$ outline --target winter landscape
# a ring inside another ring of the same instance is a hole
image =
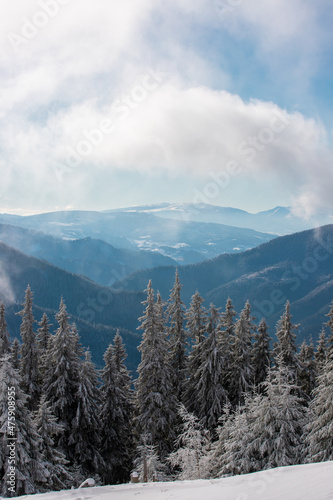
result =
[[[333,8],[328,0],[246,0],[122,0],[18,0],[3,7],[0,32],[0,496],[44,500],[133,499],[320,500],[333,499],[333,319],[332,84]]]
[[[91,489],[82,489],[49,494],[26,496],[25,499],[44,500],[71,500],[100,499],[129,500],[141,498],[146,500],[166,500],[171,498],[175,500],[200,500],[206,497],[212,500],[261,500],[279,500],[284,497],[290,500],[311,500],[315,499],[322,500],[329,500],[332,496],[331,478],[333,466],[331,462],[320,464],[305,465],[281,468],[252,474],[223,479],[207,480],[182,481],[163,483],[145,483],[137,485],[132,484],[98,487]]]

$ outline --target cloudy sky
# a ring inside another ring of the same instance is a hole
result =
[[[333,211],[333,166],[332,162],[333,104],[333,6],[330,0],[169,0],[17,0],[2,6],[0,25],[0,150],[0,211],[23,214],[72,208],[98,210],[140,204],[165,202],[202,202],[241,208],[253,212],[279,205],[292,205],[297,213],[305,215],[321,209]]]

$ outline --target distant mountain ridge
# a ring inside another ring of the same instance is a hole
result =
[[[218,206],[202,203],[197,204],[185,203],[163,203],[143,206],[134,206],[126,208],[105,211],[108,213],[113,213],[119,211],[128,212],[153,214],[160,217],[171,218],[179,220],[216,223],[229,225],[241,228],[248,228],[262,232],[266,232],[278,235],[283,235],[329,224],[333,222],[333,218],[328,214],[319,212],[308,218],[297,217],[289,207],[284,207],[278,206],[268,210],[252,213],[236,208]]]
[[[274,237],[273,235],[252,230],[214,223],[198,222],[193,222],[168,218],[162,218],[150,213],[120,212],[105,213],[99,212],[74,211],[56,212],[23,217],[0,214],[0,223],[13,225],[41,232],[58,238],[75,240],[89,237],[103,241],[116,248],[157,252],[176,261],[180,264],[185,264],[199,262],[216,256],[222,253],[239,252],[254,247],[263,242],[268,241]]]
[[[164,265],[177,265],[176,261],[157,252],[118,249],[103,241],[92,239],[91,237],[75,240],[57,238],[41,232],[6,224],[0,224],[0,241],[29,255],[46,261],[72,273],[83,275],[104,286],[111,286],[116,282],[124,278],[135,271]]]

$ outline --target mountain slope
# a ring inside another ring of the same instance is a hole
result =
[[[220,224],[193,222],[157,217],[151,214],[128,212],[103,213],[97,212],[70,211],[68,212],[57,212],[24,217],[16,216],[0,215],[0,222],[43,232],[59,238],[78,239],[89,237],[105,241],[115,247],[136,250],[148,250],[157,252],[176,260],[181,264],[200,262],[226,252],[237,252],[251,248],[272,239],[272,235],[259,232],[250,229],[238,228]]]
[[[58,310],[60,298],[63,297],[72,320],[77,324],[82,341],[85,345],[89,345],[96,360],[101,363],[103,354],[118,327],[122,330],[131,357],[129,365],[133,367],[137,365],[138,359],[136,347],[140,340],[140,336],[135,333],[137,325],[137,319],[142,313],[142,302],[144,294],[135,292],[117,291],[99,285],[83,277],[67,272],[48,263],[26,255],[0,242],[0,299],[5,302],[7,313],[7,320],[12,338],[19,335],[20,318],[16,314],[21,308],[26,287],[29,283],[33,292],[36,315],[36,320],[39,321],[44,310],[50,315],[52,324],[56,325],[53,314]]]
[[[292,500],[328,500],[332,498],[332,486],[333,462],[325,462],[312,464],[289,466],[253,473],[218,479],[202,480],[160,482],[116,485],[88,488],[82,488],[66,491],[24,496],[25,500],[66,500],[70,498],[84,500],[135,500],[140,497],[149,500],[181,500],[187,499],[198,500],[205,498],[212,500],[279,500],[283,499]]]
[[[176,261],[164,256],[157,252],[141,251],[118,249],[100,240],[95,240],[89,237],[77,240],[66,240],[48,235],[40,232],[5,224],[0,224],[0,241],[29,255],[49,262],[72,273],[83,275],[104,286],[111,286],[117,281],[138,270],[164,265],[176,265]]]
[[[196,289],[205,297],[207,307],[211,301],[217,306],[224,308],[227,297],[231,297],[238,313],[245,303],[249,298],[255,317],[265,316],[271,328],[271,337],[274,333],[274,327],[283,310],[285,301],[290,299],[295,322],[301,322],[299,341],[311,334],[316,337],[328,311],[333,295],[333,225],[325,227],[275,239],[256,248],[239,254],[226,254],[209,261],[179,268],[180,280],[183,285],[182,298],[188,304]],[[129,354],[129,365],[133,370],[140,359],[136,348],[140,340],[139,334],[135,333],[138,325],[138,317],[142,315],[145,296],[143,291],[151,277],[154,289],[160,291],[164,299],[168,299],[174,280],[175,266],[156,268],[135,273],[117,284],[117,290],[101,286],[84,277],[69,273],[46,262],[28,256],[0,242],[0,298],[6,302],[8,320],[11,336],[18,336],[20,319],[16,314],[21,308],[26,287],[29,283],[34,293],[36,317],[39,321],[44,310],[50,315],[51,321],[56,328],[54,315],[58,308],[61,295],[63,296],[73,321],[77,323],[83,344],[90,345],[96,361],[101,363],[103,354],[117,327],[122,329]]]
[[[198,264],[179,268],[180,279],[183,286],[183,300],[188,304],[191,296],[197,289],[206,300],[207,306],[211,301],[218,307],[224,307],[227,297],[231,297],[238,312],[242,307],[248,298],[252,305],[254,314],[258,318],[265,316],[272,328],[280,316],[287,299],[291,301],[295,322],[301,322],[300,335],[307,336],[311,333],[316,336],[327,313],[333,296],[332,282],[333,278],[333,224],[316,229],[277,238],[254,249],[238,254],[222,255],[212,260]],[[150,277],[153,282],[153,287],[161,292],[163,298],[167,298],[173,283],[174,275],[174,267],[164,267],[136,273],[129,277],[124,287],[129,290],[142,290],[146,285]]]

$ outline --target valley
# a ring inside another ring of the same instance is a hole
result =
[[[11,224],[0,223],[0,266],[2,281],[0,296],[8,308],[8,323],[13,331],[18,331],[19,319],[16,314],[20,307],[26,287],[29,283],[35,295],[36,318],[44,310],[48,310],[53,322],[61,296],[65,301],[72,319],[77,325],[84,343],[90,346],[95,359],[100,363],[106,346],[118,327],[125,338],[129,354],[128,365],[134,370],[139,360],[136,348],[141,336],[136,330],[143,309],[144,291],[150,278],[154,288],[161,293],[163,300],[167,301],[173,285],[175,270],[178,267],[182,288],[182,299],[187,307],[196,289],[202,296],[208,309],[210,302],[223,311],[228,296],[239,313],[248,299],[251,303],[253,315],[259,320],[265,316],[273,338],[276,323],[281,315],[286,301],[290,300],[295,323],[300,322],[298,341],[317,337],[333,297],[333,226],[329,225],[271,239],[268,234],[259,236],[252,230],[243,229],[239,230],[245,246],[258,245],[245,251],[227,252],[202,261],[205,240],[200,244],[200,238],[211,234],[220,247],[229,248],[238,229],[210,222],[192,223],[182,221],[175,232],[168,232],[172,224],[180,222],[145,213],[148,207],[141,207],[134,213],[119,212],[112,215],[88,212],[64,212],[27,217],[0,216],[0,220],[10,220]],[[162,254],[156,247],[153,251],[134,249],[133,235],[148,232],[147,223],[152,229],[167,241],[168,251],[180,233],[187,238],[187,253],[201,254],[200,261],[181,266],[178,260]],[[209,218],[214,208],[210,206],[205,217]],[[94,239],[97,234],[109,240]],[[110,241],[117,244],[118,248],[111,245]],[[202,206],[196,209],[204,212]]]

